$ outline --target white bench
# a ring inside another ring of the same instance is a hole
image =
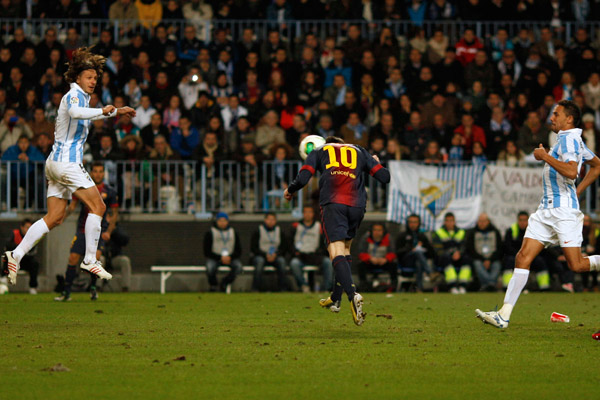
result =
[[[160,294],[166,294],[166,281],[176,272],[206,272],[206,266],[202,265],[198,266],[187,265],[173,266],[167,266],[155,265],[150,267],[152,272],[160,272]],[[308,280],[308,272],[319,271],[319,267],[312,265],[307,265],[303,267],[304,277],[307,282]],[[242,272],[254,272],[256,268],[252,265],[246,265],[242,267]],[[223,265],[218,267],[218,272],[229,272],[231,267]],[[265,266],[263,271],[270,272],[274,272],[277,270],[272,266]],[[231,283],[226,288],[226,293],[231,293]]]

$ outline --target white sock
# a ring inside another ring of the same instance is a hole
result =
[[[590,271],[600,271],[600,256],[598,255],[592,255],[588,257],[588,258],[590,262]]]
[[[101,232],[101,225],[102,217],[95,214],[89,213],[86,220],[85,227],[86,253],[84,259],[84,264],[90,264],[96,261],[96,254],[99,240]]]
[[[33,223],[22,240],[15,250],[12,251],[12,255],[19,264],[24,255],[28,253],[49,231],[48,227],[43,219],[41,219]]]
[[[500,315],[503,319],[509,321],[512,310],[516,303],[522,291],[527,283],[529,274],[529,270],[520,268],[515,268],[507,289],[504,300],[504,304],[500,311],[499,310]]]

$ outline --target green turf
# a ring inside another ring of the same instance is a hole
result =
[[[502,331],[484,325],[474,317],[474,308],[490,309],[502,300],[502,294],[473,294],[462,296],[442,294],[397,294],[390,298],[380,294],[366,294],[367,322],[361,328],[353,325],[347,302],[338,315],[318,308],[318,295],[288,294],[107,294],[93,304],[85,294],[75,294],[71,303],[54,303],[50,294],[0,296],[0,399],[7,399],[200,399],[265,399],[270,398],[309,399],[442,399],[533,398],[594,399],[599,397],[600,343],[591,339],[591,334],[600,328],[600,296],[593,294],[531,294],[522,296],[508,330]],[[551,323],[548,318],[553,310],[571,316],[570,324]],[[71,372],[51,372],[44,370],[58,363],[64,364]],[[375,316],[388,313],[393,319]],[[184,361],[173,360],[184,355]]]

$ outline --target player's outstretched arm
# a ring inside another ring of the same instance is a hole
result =
[[[390,182],[391,178],[389,170],[384,167],[380,162],[379,158],[375,155],[371,155],[363,148],[360,150],[368,157],[370,156],[372,160],[368,163],[369,173],[373,177],[380,182],[386,184]]]
[[[114,106],[110,105],[105,106],[101,109],[97,108],[80,107],[77,103],[72,102],[79,99],[74,98],[68,108],[68,113],[71,118],[76,119],[88,120],[92,120],[100,118],[107,118],[116,115],[116,110]]]
[[[580,196],[583,191],[597,179],[600,175],[600,159],[596,156],[584,164],[590,165],[590,170],[586,174],[584,178],[577,187],[577,196]]]
[[[308,156],[303,167],[300,170],[297,176],[291,184],[285,189],[284,194],[284,198],[287,200],[292,200],[293,194],[303,188],[310,181],[311,177],[315,174],[317,167],[317,151],[312,151]]]

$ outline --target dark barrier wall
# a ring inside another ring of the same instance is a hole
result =
[[[126,221],[119,224],[130,237],[129,245],[124,249],[124,254],[128,255],[132,261],[133,272],[148,272],[151,265],[204,265],[203,243],[204,235],[212,225],[212,222],[200,221],[174,221],[170,222],[158,221],[149,222],[135,221]],[[242,262],[250,265],[250,243],[252,234],[260,222],[254,221],[231,221],[231,225],[236,229],[241,240],[243,249]],[[0,221],[0,239],[3,247],[12,230],[19,226],[19,221]],[[361,237],[369,228],[372,222],[364,221],[357,237]],[[291,221],[279,222],[287,236],[291,227]],[[353,245],[353,258],[357,260],[357,245]],[[40,260],[54,258],[50,257],[46,258],[39,256]],[[42,261],[42,272],[46,267]],[[73,237],[69,234],[68,241]],[[287,243],[293,243],[290,238]],[[45,242],[41,250],[45,247]]]

